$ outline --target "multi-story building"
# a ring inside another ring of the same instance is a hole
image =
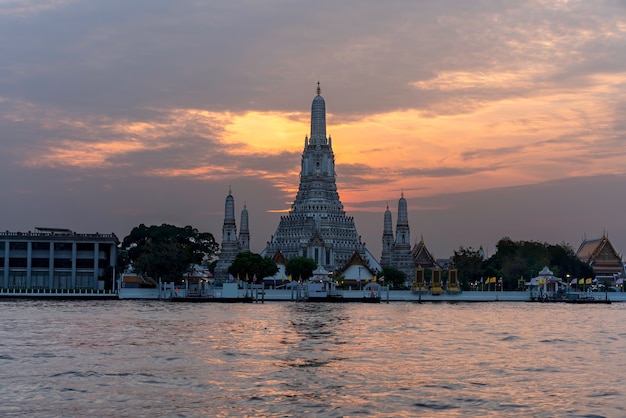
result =
[[[76,233],[68,229],[50,228],[36,228],[36,232],[0,232],[0,288],[5,289],[49,289],[62,290],[97,289],[111,288],[119,242],[115,234],[86,234]]]

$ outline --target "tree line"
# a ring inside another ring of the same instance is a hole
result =
[[[554,276],[564,278],[569,277],[575,278],[593,277],[592,267],[578,259],[570,245],[565,243],[557,244],[551,244],[533,241],[514,241],[506,236],[498,241],[495,254],[486,259],[481,251],[468,247],[461,247],[453,253],[452,264],[458,271],[459,280],[466,288],[470,283],[491,277],[502,278],[504,290],[515,290],[519,288],[522,281],[528,281],[546,266],[553,272]]]
[[[122,249],[118,257],[117,264],[118,271],[124,271],[130,265],[136,273],[164,281],[180,283],[187,273],[191,273],[194,265],[205,265],[213,274],[216,261],[214,259],[219,249],[219,245],[212,234],[207,232],[201,232],[197,229],[190,226],[180,227],[167,224],[148,226],[141,224],[133,229],[122,241]],[[259,281],[265,277],[272,276],[278,272],[278,267],[272,259],[249,251],[245,251],[238,254],[228,270],[229,274],[240,280],[251,282]],[[285,273],[296,280],[310,278],[317,267],[316,261],[303,257],[294,257],[288,261]]]
[[[452,267],[458,270],[458,278],[463,287],[468,289],[470,283],[491,277],[502,277],[504,290],[516,290],[522,280],[527,281],[546,266],[558,277],[587,278],[593,275],[591,267],[577,258],[571,246],[565,243],[555,245],[533,241],[514,241],[506,236],[498,241],[495,254],[486,259],[482,252],[471,247],[460,247],[455,251],[451,261]],[[206,265],[212,273],[219,246],[211,233],[203,232],[190,226],[180,227],[166,224],[148,226],[141,224],[122,240],[122,249],[118,258],[118,271],[122,271],[129,265],[133,266],[134,271],[156,279],[160,278],[164,281],[180,282],[196,263]],[[271,259],[249,251],[238,253],[228,271],[233,277],[251,282],[275,275],[279,271],[276,263]],[[311,277],[317,266],[314,260],[303,257],[295,257],[287,261],[285,274],[295,280],[306,280]],[[385,275],[385,281],[399,288],[405,280],[404,273],[390,267],[384,267],[378,276]]]

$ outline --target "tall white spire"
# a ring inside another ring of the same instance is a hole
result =
[[[228,269],[235,258],[239,251],[239,244],[237,234],[237,229],[235,217],[235,205],[230,186],[229,191],[225,201],[225,210],[222,234],[222,240],[219,257],[218,261],[215,268],[215,278],[225,279],[228,275]]]
[[[383,251],[384,261],[381,257],[381,265],[387,265],[397,269],[405,273],[408,283],[412,280],[415,266],[411,252],[410,231],[409,227],[407,202],[402,191],[401,196],[398,202],[398,217],[396,225],[396,237],[390,254],[385,254]],[[383,236],[383,244],[389,242],[391,233],[390,230],[391,216],[388,208],[385,214],[385,224]]]
[[[392,216],[388,203],[386,210],[384,214],[384,225],[382,241],[382,252],[380,264],[383,266],[389,266],[391,263],[391,258],[394,242],[392,220]]]
[[[317,96],[313,99],[311,113],[311,125],[310,142],[311,144],[324,145],[327,143],[326,132],[326,127],[325,102],[321,94],[320,84],[318,81],[317,90]]]
[[[244,201],[244,207],[241,213],[241,217],[239,239],[239,251],[249,251],[250,234],[249,229],[249,217],[246,204]]]
[[[403,244],[411,245],[410,237],[410,231],[409,226],[408,215],[407,202],[402,191],[401,197],[398,202],[398,218],[396,226],[396,245]]]

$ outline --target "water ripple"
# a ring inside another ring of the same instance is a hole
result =
[[[622,370],[626,367],[626,340],[622,325],[626,319],[626,305],[615,304],[607,309],[578,310],[556,304],[539,304],[534,307],[519,303],[475,304],[328,304],[280,303],[229,305],[118,301],[78,302],[55,301],[3,302],[4,324],[0,329],[3,380],[0,386],[0,415],[5,416],[353,416],[559,416],[612,417],[625,416]],[[102,326],[92,326],[96,317]]]

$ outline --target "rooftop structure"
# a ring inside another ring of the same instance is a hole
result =
[[[624,265],[622,257],[615,249],[608,238],[606,232],[601,238],[593,239],[584,239],[580,246],[576,252],[576,256],[582,261],[591,266],[595,276],[603,276],[624,275]]]

